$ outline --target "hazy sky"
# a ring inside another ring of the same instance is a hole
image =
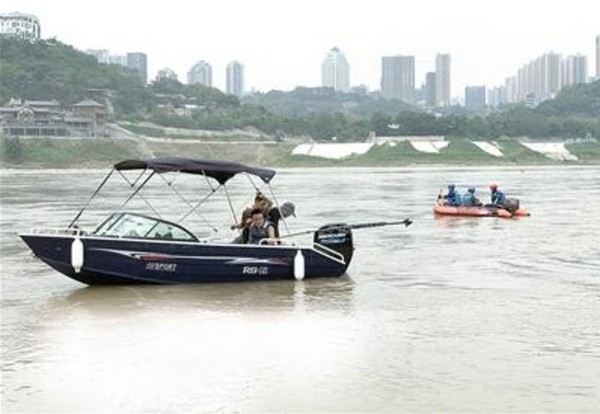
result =
[[[515,0],[417,0],[411,1],[357,0],[353,1],[333,0],[219,0],[211,1],[175,0],[154,2],[119,0],[86,1],[78,0],[1,0],[0,12],[21,12],[35,14],[40,19],[43,38],[54,37],[79,49],[108,49],[116,55],[138,50],[147,53],[149,61],[149,78],[154,78],[159,68],[170,67],[176,71],[180,80],[185,82],[187,70],[198,60],[206,60],[213,66],[213,85],[224,89],[226,64],[233,59],[242,61],[246,68],[246,89],[268,90],[277,89],[289,90],[298,85],[319,86],[321,63],[330,48],[336,45],[347,56],[351,67],[351,85],[365,84],[371,89],[379,89],[382,55],[413,54],[416,58],[416,87],[424,81],[424,72],[434,70],[435,53],[450,53],[452,57],[452,96],[463,96],[465,85],[501,85],[507,76],[514,74],[519,66],[543,53],[551,50],[565,55],[579,53],[587,55],[589,75],[594,71],[594,39],[600,32],[600,0],[573,0],[562,2]]]

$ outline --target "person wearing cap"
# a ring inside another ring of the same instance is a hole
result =
[[[281,206],[272,208],[267,215],[267,219],[274,225],[276,237],[279,237],[279,221],[283,218],[287,218],[291,216],[296,217],[295,210],[295,205],[290,202],[284,202]]]
[[[506,202],[506,198],[503,192],[500,191],[497,184],[491,184],[489,188],[490,188],[491,194],[491,204],[498,207],[503,207]]]
[[[476,191],[475,187],[470,187],[467,192],[462,198],[462,204],[465,206],[471,207],[476,206],[481,206],[482,204],[480,200],[475,196],[475,191]]]

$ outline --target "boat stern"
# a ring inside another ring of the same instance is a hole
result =
[[[348,225],[344,223],[338,224],[328,224],[321,227],[314,233],[314,239],[313,241],[317,247],[323,247],[340,255],[345,263],[345,272],[351,261],[354,250],[352,229]]]

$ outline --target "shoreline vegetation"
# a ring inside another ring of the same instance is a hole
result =
[[[278,168],[285,167],[392,167],[415,166],[514,166],[537,165],[600,165],[600,142],[586,142],[566,143],[565,148],[578,159],[571,161],[556,160],[526,147],[514,138],[502,138],[495,141],[502,149],[503,157],[495,157],[478,148],[465,138],[452,138],[447,140],[451,143],[436,154],[420,152],[413,148],[409,142],[401,142],[396,145],[375,145],[364,155],[354,155],[338,160],[291,154],[298,142],[226,142],[218,143],[213,141],[168,139],[160,140],[138,138],[6,138],[0,137],[0,168],[45,168],[102,167],[126,159],[174,156],[209,159],[224,159],[252,165]]]

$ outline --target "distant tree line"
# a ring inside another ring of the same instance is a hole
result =
[[[147,120],[163,126],[212,130],[222,130],[251,127],[279,137],[287,135],[309,135],[316,140],[363,141],[372,130],[379,136],[402,135],[440,135],[487,139],[497,138],[501,136],[560,137],[584,136],[588,133],[600,138],[600,82],[576,85],[562,90],[557,98],[543,103],[534,109],[523,106],[515,106],[483,116],[472,115],[452,107],[441,115],[425,112],[399,101],[379,99],[364,93],[338,93],[329,88],[310,88],[300,87],[290,92],[272,91],[264,94],[256,93],[242,100],[213,88],[200,85],[187,85],[172,79],[160,79],[145,86],[135,72],[117,65],[99,64],[93,57],[55,40],[32,42],[10,38],[0,38],[0,103],[4,104],[13,97],[31,100],[46,100],[55,99],[67,106],[89,97],[104,96],[112,101],[118,119]],[[191,108],[183,117],[167,108]]]

